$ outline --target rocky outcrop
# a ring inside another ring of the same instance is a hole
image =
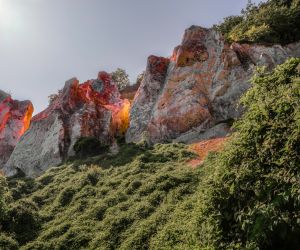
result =
[[[249,81],[254,71],[256,66],[264,66],[269,70],[278,64],[282,63],[289,57],[300,57],[300,43],[296,43],[285,46],[277,45],[270,46],[241,44],[236,43],[230,44],[226,43],[220,34],[214,30],[193,26],[186,30],[181,45],[175,48],[172,57],[168,59],[154,56],[149,56],[145,76],[133,102],[130,114],[130,125],[126,135],[127,142],[138,142],[145,139],[150,143],[164,142],[173,140],[187,142],[191,141],[204,140],[220,136],[225,136],[229,129],[228,123],[242,114],[242,107],[237,106],[240,97],[250,86]]]
[[[6,175],[14,175],[18,169],[22,170],[27,176],[35,176],[39,175],[51,166],[57,166],[69,157],[74,155],[73,147],[78,138],[91,136],[96,137],[104,144],[110,144],[115,136],[121,133],[125,133],[129,123],[129,111],[130,105],[128,100],[121,99],[119,92],[116,86],[111,80],[110,75],[104,72],[100,72],[96,80],[90,80],[80,85],[78,80],[74,78],[66,82],[63,90],[58,95],[53,97],[51,103],[48,108],[34,117],[30,128],[21,138],[5,167],[5,171]]]
[[[0,171],[9,158],[15,147],[17,143],[20,138],[29,127],[33,111],[33,104],[29,101],[22,101],[12,100],[11,96],[0,90]]]
[[[123,99],[127,99],[132,102],[134,99],[136,93],[140,86],[140,83],[135,83],[135,84],[127,86],[123,89],[120,92],[121,96]]]

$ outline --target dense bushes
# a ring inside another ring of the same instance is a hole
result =
[[[1,229],[1,221],[2,221],[6,218],[7,212],[7,207],[5,199],[5,195],[7,192],[7,184],[5,179],[0,173],[0,231]]]
[[[153,248],[164,248],[191,249],[199,247],[205,249],[298,249],[300,244],[300,156],[300,76],[299,67],[300,59],[290,59],[284,64],[276,68],[274,72],[268,73],[260,70],[252,80],[253,86],[243,98],[242,103],[247,107],[247,111],[241,120],[235,125],[237,131],[223,152],[215,155],[211,155],[202,169],[204,176],[197,192],[176,209],[172,216],[153,241]]]
[[[0,243],[0,249],[8,250],[17,249],[19,244],[24,244],[29,241],[35,238],[40,228],[40,219],[35,204],[25,199],[17,201],[20,197],[16,197],[14,201],[14,197],[9,189],[8,191],[8,186],[4,178],[0,177]],[[27,190],[20,188],[18,193],[22,193],[22,189],[26,194]],[[19,182],[13,180],[14,185]],[[16,190],[19,188],[16,187],[12,190]]]
[[[106,154],[79,160],[49,170],[44,175],[25,185],[23,181],[8,180],[8,185],[14,192],[7,192],[7,185],[5,181],[1,182],[3,187],[1,209],[5,212],[1,222],[0,245],[3,249],[17,249],[19,243],[23,249],[207,249],[298,249],[300,242],[300,108],[300,59],[291,59],[271,72],[260,69],[253,78],[253,86],[241,100],[247,110],[242,119],[235,124],[237,130],[223,152],[210,155],[202,167],[191,169],[186,163],[193,155],[181,144],[159,144],[151,148],[131,144],[121,145],[119,154],[114,156]]]
[[[11,237],[3,233],[0,233],[0,249],[3,250],[18,250],[19,248],[19,244]]]
[[[299,156],[300,148],[300,76],[299,67],[300,59],[290,59],[284,64],[276,68],[271,74],[260,70],[253,79],[253,88],[242,98],[242,102],[248,110],[240,121],[235,125],[238,131],[225,151],[207,164],[215,168],[215,173],[209,179],[207,183],[209,192],[205,193],[203,198],[205,202],[200,205],[199,223],[214,229],[209,233],[206,228],[202,226],[201,235],[206,234],[206,238],[210,235],[215,247],[222,245],[229,247],[257,247],[261,249],[296,249],[300,244],[300,182],[300,160]]]
[[[8,212],[8,219],[4,225],[7,231],[15,235],[15,239],[21,244],[23,244],[35,238],[40,228],[40,219],[38,213],[37,208],[35,204],[31,202],[26,200],[21,201],[17,202],[11,206]]]
[[[82,137],[77,140],[74,146],[74,150],[77,157],[82,158],[83,158],[96,155],[108,151],[108,146],[101,144],[101,143],[97,138],[93,137]]]
[[[285,44],[300,40],[300,0],[269,0],[265,3],[261,3],[257,6],[249,2],[247,8],[243,10],[240,16],[231,16],[224,19],[223,23],[215,26],[216,29],[223,33],[226,39],[230,42],[264,43],[278,43]]]
[[[206,220],[206,216],[210,217],[214,224],[215,230],[220,233],[216,244],[234,245],[246,247],[255,246],[261,249],[296,249],[300,244],[300,195],[300,188],[299,184],[300,174],[300,160],[299,156],[300,148],[300,77],[299,67],[300,59],[292,59],[277,68],[273,73],[259,72],[253,79],[253,88],[243,97],[242,102],[248,109],[242,120],[236,126],[238,132],[226,150],[208,164],[216,166],[216,174],[210,178],[209,186],[214,187],[206,197],[206,201],[201,212],[202,220]]]
[[[151,148],[130,144],[128,145],[120,145],[120,153],[114,156],[108,155],[101,155],[86,159],[81,159],[66,165],[51,169],[42,176],[35,180],[36,189],[32,189],[32,193],[27,195],[11,204],[14,212],[15,228],[10,230],[13,237],[19,241],[22,249],[109,249],[122,248],[145,249],[149,248],[151,239],[163,224],[165,224],[177,205],[187,197],[194,193],[200,180],[198,173],[184,164],[194,155],[186,150],[186,146],[181,144],[169,144],[165,145],[159,144]],[[30,227],[26,228],[20,227],[20,215],[24,208],[14,209],[24,202],[29,202],[30,214],[23,213],[24,219],[23,227]],[[28,243],[27,232],[32,234],[35,239]],[[11,185],[12,190],[14,184],[19,186],[15,180]],[[38,217],[36,217],[35,210],[38,206]]]

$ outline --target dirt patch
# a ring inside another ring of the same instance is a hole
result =
[[[224,144],[228,139],[230,137],[222,137],[220,138],[216,138],[202,141],[195,143],[194,143],[189,146],[192,151],[196,153],[198,157],[195,158],[187,162],[193,168],[195,168],[203,164],[203,162],[206,157],[209,153],[210,152],[217,152],[223,149]]]

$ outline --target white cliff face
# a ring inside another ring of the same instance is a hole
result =
[[[21,101],[13,100],[9,95],[2,91],[0,91],[0,171],[9,158],[13,150],[19,139],[28,128],[33,111],[33,107],[30,101]]]
[[[123,109],[125,104],[127,104],[126,100],[122,100],[118,91],[115,85],[111,80],[109,74],[100,71],[98,79],[79,84],[78,79],[72,79],[66,82],[65,87],[55,100],[50,104],[48,108],[34,117],[29,130],[21,138],[4,168],[5,174],[9,176],[15,174],[19,168],[28,176],[38,176],[50,167],[59,165],[70,156],[74,156],[73,146],[80,137],[96,137],[104,144],[112,143],[114,137],[118,132],[119,125],[114,121],[122,122],[122,119],[118,117],[119,112]]]
[[[229,129],[227,122],[240,116],[243,110],[238,105],[239,98],[250,86],[249,81],[257,65],[264,66],[268,69],[272,69],[277,65],[283,63],[288,57],[300,57],[300,43],[296,43],[285,46],[277,45],[269,46],[241,44],[227,44],[219,33],[211,29],[205,29],[201,27],[193,26],[186,30],[181,45],[175,48],[173,55],[170,59],[153,56],[149,57],[145,77],[134,99],[130,114],[130,125],[126,135],[127,142],[138,142],[145,139],[152,143],[168,141],[172,140],[186,142],[227,135]]]

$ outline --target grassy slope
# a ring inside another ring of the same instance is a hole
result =
[[[0,195],[0,211],[6,211],[4,216],[0,216],[0,229],[6,231],[5,235],[0,233],[0,249],[17,249],[15,239],[20,243],[22,249],[175,249],[297,249],[300,243],[300,157],[300,59],[291,59],[271,72],[259,71],[253,79],[253,86],[241,100],[248,110],[236,126],[237,131],[223,152],[211,156],[200,169],[192,169],[185,164],[193,155],[181,144],[158,144],[153,149],[135,145],[122,145],[119,155],[111,156],[105,154],[83,160],[74,161],[57,168],[52,168],[37,180],[17,179],[8,179],[11,198],[4,198],[10,205],[7,210]],[[5,186],[1,178],[0,187]]]
[[[169,145],[157,145],[152,149],[144,149],[133,145],[123,146],[119,155],[114,157],[100,156],[89,159],[89,163],[97,161],[97,165],[80,162],[65,165],[58,168],[53,168],[35,181],[32,194],[23,199],[33,201],[38,207],[42,227],[34,241],[25,245],[21,249],[112,249],[116,248],[127,249],[146,249],[150,247],[153,237],[156,233],[168,220],[173,211],[181,202],[194,193],[200,181],[201,171],[193,170],[184,164],[193,155],[186,150],[185,145],[171,144]],[[125,155],[127,155],[130,150],[129,163]],[[15,189],[15,194],[21,193]]]
[[[6,236],[10,233],[22,245],[21,249],[191,249],[295,249],[299,246],[300,224],[300,169],[299,151],[300,147],[300,76],[299,67],[300,59],[291,59],[271,73],[260,71],[253,80],[253,88],[243,97],[243,103],[248,109],[242,120],[236,124],[237,131],[223,152],[210,156],[202,168],[194,169],[188,167],[186,163],[193,155],[181,144],[157,145],[153,148],[146,148],[131,144],[122,146],[117,156],[102,155],[70,163],[57,168],[52,168],[37,180],[15,179],[9,180],[11,199],[6,222],[2,223],[6,235],[0,235],[0,247],[10,242],[11,247],[2,249],[17,249],[16,242]]]

